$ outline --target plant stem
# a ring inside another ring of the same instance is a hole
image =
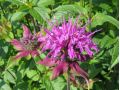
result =
[[[68,68],[67,77],[67,90],[70,90],[70,75],[69,70]]]
[[[34,27],[34,34],[36,34],[36,29],[37,31],[36,24],[34,19],[35,18],[31,16],[33,25]]]
[[[27,23],[30,29],[29,19],[28,21],[28,16],[25,16]]]
[[[37,31],[40,31],[40,29],[38,21],[36,19],[36,23]]]
[[[85,5],[85,1],[84,0],[80,0],[80,4],[83,8]]]
[[[6,17],[5,12],[1,4],[0,5],[1,9],[4,16],[5,17]]]

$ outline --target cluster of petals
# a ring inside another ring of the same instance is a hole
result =
[[[11,41],[11,43],[16,49],[17,50],[19,51],[17,55],[14,57],[17,59],[30,55],[34,56],[33,57],[37,55],[39,55],[39,53],[37,49],[38,49],[40,43],[38,43],[37,38],[34,34],[33,36],[32,34],[27,26],[23,25],[22,24],[23,32],[23,36],[20,40],[14,39]]]
[[[45,29],[46,35],[44,39],[44,45],[42,49],[43,52],[47,50],[48,51],[49,51],[45,59],[38,63],[46,66],[53,67],[54,65],[53,73],[51,79],[53,79],[62,74],[68,71],[69,68],[71,75],[71,80],[75,81],[75,79],[72,73],[76,73],[76,74],[81,76],[86,80],[88,80],[88,75],[79,65],[78,61],[85,61],[88,57],[90,58],[95,54],[93,53],[98,52],[98,50],[97,45],[93,42],[92,37],[95,32],[87,32],[86,29],[86,25],[82,26],[78,26],[78,21],[76,18],[76,22],[75,20],[74,24],[70,18],[68,21],[63,20],[65,21],[60,25],[58,27],[57,25],[53,26],[51,30]],[[42,39],[40,38],[37,40],[41,41]]]
[[[44,51],[49,50],[51,51],[48,53],[48,57],[55,58],[60,58],[60,60],[66,60],[66,58],[70,58],[68,59],[73,60],[77,59],[81,61],[85,61],[87,57],[91,57],[95,54],[93,53],[98,51],[97,45],[93,42],[92,38],[93,34],[97,31],[93,32],[86,32],[86,25],[82,27],[77,26],[77,19],[73,24],[71,19],[70,18],[68,22],[64,21],[61,26],[54,26],[51,30],[47,30],[46,28],[45,32],[47,33],[46,36],[45,45],[42,50]]]

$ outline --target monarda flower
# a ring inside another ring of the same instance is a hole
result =
[[[33,57],[40,54],[38,52],[37,50],[39,46],[40,43],[38,43],[37,38],[37,36],[36,35],[32,35],[32,34],[27,26],[23,25],[22,24],[23,31],[24,29],[23,33],[23,37],[21,38],[19,39],[21,40],[13,39],[11,42],[11,43],[19,52],[16,56],[15,58],[17,59],[20,58],[30,55],[34,56]]]
[[[44,43],[45,44],[42,50],[44,51],[48,50],[49,52],[44,60],[40,61],[39,63],[46,66],[53,67],[54,65],[53,73],[51,79],[53,79],[62,74],[70,70],[70,79],[73,81],[75,81],[75,79],[73,75],[73,73],[76,73],[76,75],[80,75],[81,76],[87,81],[88,81],[88,74],[79,66],[78,62],[80,61],[82,62],[87,60],[87,58],[89,58],[93,57],[94,53],[98,51],[98,49],[96,45],[92,40],[92,37],[95,32],[87,32],[86,29],[86,25],[82,26],[78,26],[78,20],[77,20],[73,23],[71,19],[69,19],[67,23],[64,19],[64,22],[59,26],[55,26],[50,30],[45,30],[46,34],[46,39]]]

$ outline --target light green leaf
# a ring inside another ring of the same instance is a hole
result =
[[[102,3],[98,6],[105,10],[112,13],[113,11],[112,7],[110,5],[103,3]]]
[[[89,61],[89,64],[95,64],[100,62],[95,59],[93,59]]]
[[[32,16],[42,24],[43,20],[42,18],[37,11],[33,8],[29,10],[29,12],[31,15]]]
[[[11,20],[12,22],[15,21],[22,19],[27,13],[28,12],[24,12],[20,11],[22,12],[17,12],[12,15]]]
[[[72,85],[70,86],[71,90],[78,90],[77,87],[75,87]]]
[[[10,86],[7,84],[1,79],[0,80],[0,90],[12,90]]]
[[[0,58],[0,66],[4,65],[4,58],[3,60],[1,56]]]
[[[109,68],[110,69],[112,69],[115,65],[119,63],[119,58],[118,60],[119,56],[119,46],[118,42],[117,42],[114,47],[110,52],[113,52],[111,53],[112,57],[111,64]]]
[[[62,17],[67,17],[68,15],[68,13],[66,12],[61,11],[57,11],[52,18],[52,22],[55,23],[59,21],[60,22]],[[69,15],[70,15],[70,14],[69,13]]]
[[[40,55],[41,59],[43,59],[47,56],[43,53],[41,54]]]
[[[17,82],[15,82],[16,76],[15,74],[12,70],[8,69],[10,70],[6,70],[4,73],[4,79],[6,82],[10,82],[14,84]]]
[[[36,5],[41,6],[45,6],[52,5],[56,2],[53,0],[39,0],[38,4]]]
[[[64,90],[64,89],[66,85],[66,83],[64,79],[60,77],[58,77],[58,78],[52,81],[52,84],[54,88],[54,90]]]
[[[114,61],[110,67],[109,70],[113,68],[115,65],[119,63],[119,55]]]
[[[35,7],[29,10],[30,14],[40,22],[43,23],[42,21],[44,21],[42,20],[46,21],[50,19],[48,12],[48,10],[44,7]]]
[[[114,44],[114,47],[111,52],[112,52],[111,55],[112,55],[112,59],[111,63],[115,62],[113,61],[116,60],[117,56],[118,58],[119,52],[119,46],[118,39],[116,44]]]
[[[79,13],[77,14],[81,13],[85,15],[87,15],[88,12],[87,9],[84,8],[78,5],[61,5],[63,6],[59,6],[53,10],[56,11],[65,11],[71,13]]]
[[[19,62],[19,60],[14,60],[14,55],[13,57],[9,57],[9,59],[6,66],[6,70],[18,64]]]
[[[91,26],[93,27],[96,27],[97,25],[101,25],[106,22],[108,22],[112,24],[118,28],[119,28],[119,24],[118,20],[117,20],[111,16],[103,14],[104,13],[96,13],[94,17],[93,15],[92,22]]]
[[[62,17],[68,18],[68,16],[75,16],[77,14],[82,16],[79,17],[84,18],[86,18],[88,14],[86,13],[88,13],[87,9],[82,7],[78,5],[61,5],[63,6],[59,6],[53,10],[53,11],[57,12],[53,15],[52,20],[52,22],[57,22],[55,21],[56,19],[59,23]]]
[[[32,79],[33,81],[37,81],[39,79],[39,75],[37,71],[35,70],[28,70],[26,73],[28,78]]]

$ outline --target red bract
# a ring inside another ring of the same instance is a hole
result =
[[[75,73],[82,76],[83,78],[87,79],[88,78],[88,74],[81,68],[80,68],[78,63],[74,61],[67,63],[69,62],[57,60],[50,58],[45,58],[44,60],[39,62],[39,64],[45,65],[46,66],[53,67],[54,65],[53,73],[51,77],[51,79],[54,79],[58,76],[62,74],[67,72],[68,68],[70,68],[70,73]],[[73,77],[71,75],[70,79],[71,77],[71,81]]]
[[[23,36],[20,40],[14,39],[11,41],[11,43],[16,49],[17,50],[20,52],[16,55],[15,59],[16,57],[16,59],[21,58],[27,56],[30,54],[31,55],[34,57],[35,56],[40,54],[38,53],[37,48],[38,48],[40,43],[37,42],[37,38],[34,34],[33,36],[32,34],[27,26],[23,25],[22,26],[24,31],[23,32]]]

